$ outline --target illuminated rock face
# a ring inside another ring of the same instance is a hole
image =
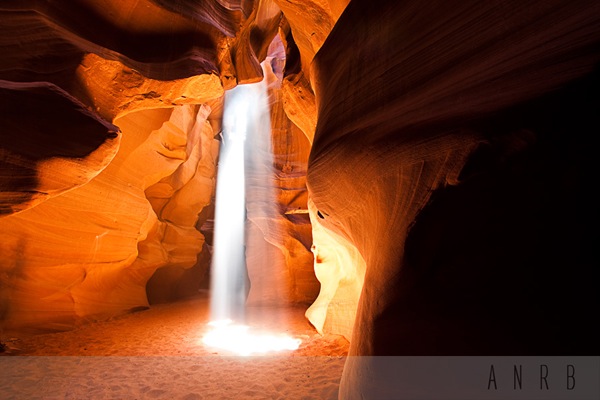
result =
[[[310,304],[316,297],[319,287],[313,268],[313,257],[310,250],[312,242],[311,226],[307,211],[306,168],[310,148],[310,144],[304,133],[291,122],[284,110],[281,88],[285,55],[281,42],[274,41],[270,54],[264,63],[270,108],[271,138],[256,138],[253,143],[247,143],[247,210],[246,257],[249,279],[251,284],[247,305],[277,305],[293,303]]]
[[[33,325],[37,328],[62,329],[87,316],[117,314],[147,304],[145,285],[156,269],[163,266],[187,268],[194,266],[204,238],[195,228],[199,212],[209,204],[213,186],[216,152],[214,134],[207,119],[211,108],[185,106],[172,109],[147,110],[131,114],[116,121],[122,131],[119,150],[110,164],[90,182],[20,213],[5,217],[1,220],[0,247],[4,257],[2,267],[3,305],[7,328]],[[193,199],[186,199],[190,192],[194,192]]]
[[[345,336],[349,341],[351,338],[359,300],[363,285],[366,263],[355,246],[345,238],[324,227],[321,222],[324,218],[323,214],[315,208],[314,203],[309,200],[309,207],[313,236],[314,269],[317,277],[321,284],[319,296],[306,312],[306,317],[320,333],[331,332]]]
[[[200,230],[211,215],[218,147],[223,92],[238,84],[258,81],[264,76],[260,64],[283,23],[283,14],[275,2],[163,1],[99,1],[75,0],[66,9],[59,4],[33,1],[3,3],[0,7],[0,49],[8,55],[0,61],[1,118],[0,147],[0,233],[2,240],[0,270],[0,329],[25,326],[61,329],[84,317],[113,314],[194,293],[205,284],[211,249]],[[259,304],[310,303],[317,296],[318,284],[312,268],[311,229],[306,209],[305,173],[310,144],[306,134],[292,124],[283,109],[282,92],[279,88],[272,92],[275,158],[272,168],[277,216],[268,221],[256,213],[248,221],[249,230],[256,230],[255,239],[271,249],[247,255],[249,267],[256,281],[250,301]],[[268,261],[281,268],[277,289],[270,288],[260,264]],[[281,87],[285,50],[281,49],[276,74]],[[306,118],[312,122],[314,132],[315,110],[314,105]],[[305,212],[287,214],[288,210]]]
[[[315,55],[319,50],[342,12],[349,2],[348,0],[333,0],[329,1],[317,0],[294,0],[290,1],[274,0],[282,9],[285,18],[282,25],[282,34],[286,37],[287,51],[286,73],[282,86],[283,105],[287,115],[293,123],[301,129],[311,143],[314,136],[317,115],[314,94],[308,77],[311,75],[311,64]]]
[[[175,108],[168,122],[163,125],[168,134],[156,137],[154,148],[160,148],[157,154],[161,153],[178,167],[172,174],[165,176],[162,168],[160,175],[149,174],[149,168],[140,168],[144,173],[144,183],[145,195],[152,207],[157,219],[146,238],[138,243],[138,256],[130,268],[137,270],[152,272],[160,268],[155,279],[146,286],[149,300],[154,302],[171,300],[196,293],[206,274],[209,264],[207,260],[210,256],[207,251],[199,255],[204,248],[205,239],[198,229],[206,220],[205,208],[211,204],[215,185],[216,164],[218,156],[219,145],[212,126],[219,127],[218,121],[211,124],[212,109],[209,104],[194,107],[188,106]],[[141,151],[132,153],[127,163],[138,167],[146,164],[151,158],[147,152]],[[119,121],[124,128],[130,124],[135,125],[139,124],[139,117],[134,114],[130,118],[126,117]],[[215,108],[219,109],[222,98],[214,102]],[[182,287],[183,282],[188,282],[187,288]]]
[[[590,317],[598,302],[592,282],[595,249],[590,239],[595,229],[590,217],[595,214],[591,189],[593,153],[586,133],[598,125],[596,116],[600,35],[598,5],[564,2],[465,2],[457,3],[385,2],[375,8],[370,1],[351,1],[311,65],[319,116],[308,168],[308,189],[323,228],[345,238],[364,258],[366,269],[351,342],[350,355],[391,355],[586,354],[597,348],[597,331]],[[357,356],[347,360],[340,389],[340,398],[377,397],[377,388],[384,387]]]
[[[85,108],[83,104],[55,85],[43,82],[25,83],[0,81],[0,117],[5,123],[0,134],[0,179],[2,183],[2,190],[0,194],[0,216],[19,212],[88,182],[107,166],[116,154],[121,139],[117,127],[105,121]],[[65,118],[70,122],[66,128]]]
[[[596,130],[599,50],[598,5],[590,2],[546,1],[381,2],[300,0],[249,1],[77,0],[62,10],[57,2],[5,1],[0,6],[0,127],[0,320],[6,326],[64,327],[76,319],[100,313],[116,314],[128,309],[175,298],[187,279],[202,280],[210,261],[210,244],[198,230],[209,217],[214,181],[223,91],[263,78],[260,62],[270,57],[266,78],[271,86],[273,163],[250,178],[274,180],[273,215],[261,214],[261,201],[249,195],[247,265],[253,286],[248,299],[251,305],[315,301],[306,314],[317,330],[349,336],[353,355],[432,354],[581,353],[599,333],[586,316],[594,303],[593,254],[593,148],[588,141]],[[341,394],[360,392],[369,379],[357,360],[348,361]],[[277,33],[281,36],[286,59],[268,50]]]

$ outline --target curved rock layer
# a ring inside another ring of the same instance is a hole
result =
[[[246,168],[247,206],[246,258],[249,278],[251,284],[247,305],[278,305],[300,303],[309,304],[315,300],[319,287],[313,268],[313,258],[310,249],[312,243],[311,226],[307,211],[306,167],[311,145],[302,131],[291,122],[284,110],[281,87],[285,54],[281,41],[275,40],[263,65],[270,107],[271,137],[262,136],[247,145],[247,164]]]
[[[212,191],[215,163],[215,149],[212,129],[206,120],[210,108],[203,106],[150,110],[134,113],[117,121],[123,132],[119,150],[110,164],[87,184],[62,194],[20,213],[5,217],[1,220],[0,251],[4,255],[0,270],[0,280],[3,289],[0,301],[4,326],[8,329],[33,326],[38,329],[64,329],[85,318],[117,314],[147,305],[145,284],[157,268],[167,265],[191,268],[196,264],[197,254],[202,247],[203,237],[195,228],[198,213],[209,203]],[[195,192],[192,200],[186,199],[191,191]],[[160,198],[166,191],[169,197],[164,201]],[[177,206],[180,201],[185,201],[185,207]]]
[[[0,62],[0,77],[4,90],[17,90],[15,85],[20,82],[19,91],[4,96],[7,107],[3,107],[3,137],[8,137],[10,125],[14,123],[12,107],[23,107],[17,115],[29,114],[38,105],[43,87],[58,96],[54,105],[46,107],[53,117],[44,128],[49,134],[53,126],[61,126],[62,135],[73,135],[85,126],[79,114],[87,115],[91,120],[88,124],[91,130],[94,120],[107,126],[107,131],[117,131],[110,123],[129,112],[146,108],[168,107],[185,104],[201,104],[221,96],[224,88],[230,88],[238,82],[258,81],[262,76],[262,70],[254,68],[266,57],[266,50],[277,32],[281,11],[270,2],[202,2],[203,6],[196,8],[194,2],[182,3],[173,10],[160,7],[150,0],[122,1],[106,0],[102,1],[76,0],[66,5],[40,0],[4,1],[0,7],[0,49],[5,56]],[[12,193],[9,203],[2,201],[2,210],[23,210],[33,195],[24,193],[19,199]],[[26,99],[16,98],[26,85],[32,85],[38,93]],[[20,154],[10,150],[3,139],[2,151],[13,165]],[[28,166],[31,170],[21,179],[32,181],[38,167]],[[31,204],[36,204],[45,196],[38,196]],[[30,142],[35,142],[37,133],[33,131]],[[44,149],[32,157],[43,157]],[[24,182],[9,185],[33,186]],[[74,103],[70,106],[63,101],[63,97]],[[42,127],[29,127],[37,131]],[[22,138],[29,137],[26,131]]]
[[[59,72],[68,78],[65,73],[74,68],[85,53],[94,53],[106,59],[119,61],[153,79],[171,80],[218,71],[215,44],[219,40],[218,31],[211,25],[199,26],[186,18],[156,6],[150,0],[143,0],[122,2],[111,0],[100,1],[76,0],[69,3],[68,7],[62,3],[35,0],[25,1],[6,1],[0,7],[4,41],[3,46],[11,46],[14,38],[21,37],[22,51],[13,53],[2,61],[2,71],[18,77]]]
[[[76,99],[55,85],[47,83],[19,83],[7,81],[0,81],[0,119],[4,122],[0,132],[0,180],[1,184],[0,201],[0,216],[15,213],[31,207],[45,200],[86,183],[106,167],[117,151],[120,141],[119,128],[108,123],[89,111]]]
[[[318,110],[318,122],[308,169],[308,188],[322,227],[346,239],[365,258],[366,270],[351,342],[350,355],[494,355],[589,354],[598,348],[592,316],[599,301],[593,283],[595,258],[592,241],[595,210],[590,184],[593,169],[590,133],[598,130],[597,107],[600,9],[596,3],[563,1],[421,2],[380,2],[376,8],[368,1],[351,1],[314,59],[312,72]],[[340,391],[341,398],[377,398],[377,388],[384,387],[357,356],[348,358]]]
[[[280,6],[284,16],[284,20],[281,26],[282,33],[285,38],[286,50],[286,68],[282,94],[284,103],[284,108],[291,121],[302,130],[312,144],[314,135],[317,115],[313,90],[308,78],[311,74],[311,66],[314,56],[321,47],[342,12],[349,2],[348,0],[297,0],[289,1],[273,0]]]
[[[306,310],[306,316],[319,333],[333,333],[343,335],[346,339],[351,340],[360,296],[363,286],[366,264],[360,253],[355,246],[343,237],[324,227],[320,222],[326,217],[316,208],[310,199],[308,205],[312,227],[313,243],[311,249],[314,255],[314,267],[316,276],[321,285],[318,297],[312,305]]]
[[[67,4],[40,0],[10,1],[0,4],[0,48],[5,55],[0,62],[1,117],[0,124],[0,220],[1,251],[0,274],[0,320],[4,327],[64,328],[85,317],[118,313],[148,305],[146,294],[152,302],[165,301],[195,292],[205,279],[210,259],[210,246],[199,231],[211,215],[205,208],[212,200],[220,124],[224,89],[264,78],[260,63],[265,59],[283,18],[280,8],[272,1],[245,1],[76,0]],[[309,218],[285,218],[287,207],[306,207],[305,167],[310,145],[278,106],[274,114],[283,143],[277,150],[282,170],[289,167],[288,152],[298,153],[292,161],[296,174],[280,177],[278,229],[261,231],[261,241],[270,243],[284,265],[286,289],[277,300],[309,302],[316,297],[317,285],[311,266]]]
[[[597,348],[598,329],[592,320],[598,301],[594,278],[595,197],[592,192],[593,150],[590,139],[597,130],[600,48],[600,7],[591,1],[444,1],[250,0],[76,0],[68,2],[7,0],[0,5],[0,282],[0,328],[63,329],[88,318],[119,313],[194,292],[206,277],[210,256],[210,222],[224,89],[266,78],[270,85],[273,162],[251,171],[248,209],[250,305],[315,301],[306,314],[318,331],[339,333],[351,339],[350,355],[583,354]],[[340,397],[376,396],[379,384],[357,357],[347,359]],[[270,179],[274,188],[272,202],[255,196]],[[279,33],[285,49],[269,47]]]

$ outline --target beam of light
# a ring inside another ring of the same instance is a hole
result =
[[[248,129],[248,114],[252,112],[246,88],[239,86],[227,93],[225,99],[226,106],[223,117],[223,141],[220,153],[216,193],[214,247],[211,275],[211,317],[217,320],[231,318],[243,318],[246,291],[245,270],[244,234],[245,226],[245,159],[244,154],[246,137]]]
[[[249,326],[232,322],[244,320],[246,298],[248,291],[245,258],[245,230],[246,214],[245,191],[245,163],[256,159],[256,154],[250,159],[245,159],[245,139],[254,144],[259,143],[259,137],[271,137],[270,114],[266,84],[264,80],[257,83],[240,85],[226,92],[223,117],[223,141],[220,154],[217,181],[215,213],[214,248],[211,272],[211,318],[213,322],[209,323],[209,331],[202,340],[205,345],[222,349],[241,355],[262,354],[273,351],[296,350],[302,341],[284,335],[253,332]],[[272,155],[271,142],[269,138],[267,147],[257,152]],[[257,146],[252,146],[253,154]]]

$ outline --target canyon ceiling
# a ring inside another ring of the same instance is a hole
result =
[[[271,105],[273,163],[248,172],[247,268],[251,287],[247,302],[259,305],[308,304],[307,317],[318,331],[342,334],[351,341],[350,355],[581,354],[598,351],[596,256],[597,207],[594,138],[599,127],[600,2],[594,1],[525,1],[201,0],[7,0],[0,4],[0,272],[0,323],[3,329],[65,329],[85,320],[131,311],[194,293],[207,282],[210,262],[211,229],[224,93],[237,85],[267,80]],[[340,391],[342,397],[377,381],[364,372],[359,358],[348,358]],[[265,204],[252,192],[268,181],[275,187],[273,204]]]

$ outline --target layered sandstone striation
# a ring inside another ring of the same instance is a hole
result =
[[[1,251],[4,256],[1,275],[3,290],[2,306],[6,329],[32,326],[43,329],[62,329],[88,317],[112,315],[147,305],[146,283],[155,271],[162,266],[189,268],[195,265],[197,254],[202,247],[203,237],[195,228],[199,212],[209,204],[213,186],[216,152],[213,130],[207,122],[208,106],[171,108],[140,111],[117,120],[122,132],[119,150],[110,164],[89,182],[20,213],[4,217],[0,234]],[[177,206],[183,201],[186,206]]]
[[[349,340],[351,339],[359,301],[363,286],[366,266],[364,259],[356,247],[344,237],[323,226],[320,222],[326,217],[315,206],[310,199],[308,205],[312,227],[313,243],[311,249],[314,255],[314,266],[316,277],[321,283],[319,295],[315,301],[306,311],[306,316],[313,326],[321,333],[331,332],[342,335]]]
[[[310,1],[276,1],[283,11],[284,16],[280,27],[280,31],[286,54],[285,67],[279,93],[282,109],[291,122],[292,132],[301,131],[312,148],[317,121],[317,109],[315,97],[310,79],[313,58],[321,47],[349,1]],[[319,332],[340,334],[350,339],[364,272],[358,252],[352,245],[346,246],[340,243],[341,238],[331,231],[321,228],[308,194],[298,210],[288,209],[288,219],[300,220],[306,223],[306,217],[310,219],[312,230],[312,245],[314,272],[320,283],[319,295],[305,315]],[[301,187],[304,187],[304,172],[301,172]]]
[[[595,93],[598,89],[599,8],[588,2],[517,2],[513,1],[444,3],[440,2],[384,2],[375,7],[369,1],[351,1],[315,58],[312,68],[318,111],[318,123],[308,168],[308,192],[321,217],[320,225],[349,241],[364,258],[366,271],[351,342],[350,355],[403,355],[580,354],[597,347],[591,316],[597,300],[591,283],[593,271],[590,216],[595,213],[591,200],[592,152],[589,148],[589,132],[597,127]],[[340,397],[376,397],[386,384],[377,380],[377,365],[367,365],[368,358],[350,357],[345,367]]]
[[[99,315],[114,315],[133,309],[195,293],[206,282],[212,249],[201,230],[209,235],[224,91],[237,85],[263,80],[261,64],[279,31],[283,15],[278,5],[269,1],[153,1],[76,0],[67,7],[56,2],[33,1],[5,1],[0,7],[0,48],[5,55],[0,62],[1,117],[0,146],[0,233],[2,240],[0,270],[0,327],[68,328],[76,321]],[[260,216],[248,223],[260,232],[257,240],[269,244],[275,251],[250,256],[250,268],[254,262],[282,265],[284,288],[269,295],[272,303],[311,302],[319,288],[312,269],[310,224],[307,215],[286,217],[287,208],[306,208],[305,166],[310,146],[303,133],[290,122],[277,99],[274,116],[277,167],[271,166],[277,214],[268,224]],[[281,82],[285,55],[281,53],[277,69]],[[296,154],[290,161],[286,153]]]
[[[249,278],[251,285],[247,303],[251,305],[279,305],[293,303],[309,304],[316,298],[319,288],[313,267],[313,257],[310,250],[312,242],[311,226],[307,211],[306,167],[311,145],[302,131],[291,122],[284,110],[281,87],[286,56],[282,41],[278,38],[272,43],[269,55],[263,63],[264,72],[270,110],[267,116],[271,126],[271,132],[257,132],[257,136],[247,146],[246,182],[247,192],[247,230],[246,257]]]
[[[44,82],[25,83],[6,81],[0,81],[0,116],[4,124],[0,133],[0,180],[2,187],[0,194],[0,216],[20,212],[81,185],[93,178],[107,166],[116,154],[120,141],[119,129],[86,109],[83,104],[55,85]]]
[[[351,339],[350,355],[583,354],[600,334],[589,316],[595,311],[594,256],[593,134],[597,129],[600,6],[590,1],[466,1],[460,2],[308,0],[178,0],[73,0],[68,7],[59,2],[10,0],[0,4],[0,186],[0,328],[34,327],[59,330],[96,315],[113,315],[194,292],[208,275],[211,245],[210,231],[224,91],[263,79],[269,87],[271,131],[249,145],[249,156],[256,161],[247,173],[247,263],[250,282],[249,304],[313,303],[305,314],[319,332],[338,333]],[[358,358],[348,358],[340,397],[375,395],[379,384],[375,371]]]
[[[313,58],[323,44],[342,12],[349,2],[348,0],[333,0],[329,1],[317,0],[299,0],[287,1],[275,0],[283,12],[284,20],[281,26],[282,35],[285,39],[287,56],[285,79],[283,80],[282,87],[283,106],[291,121],[302,130],[312,144],[317,118],[315,99],[310,79]]]

